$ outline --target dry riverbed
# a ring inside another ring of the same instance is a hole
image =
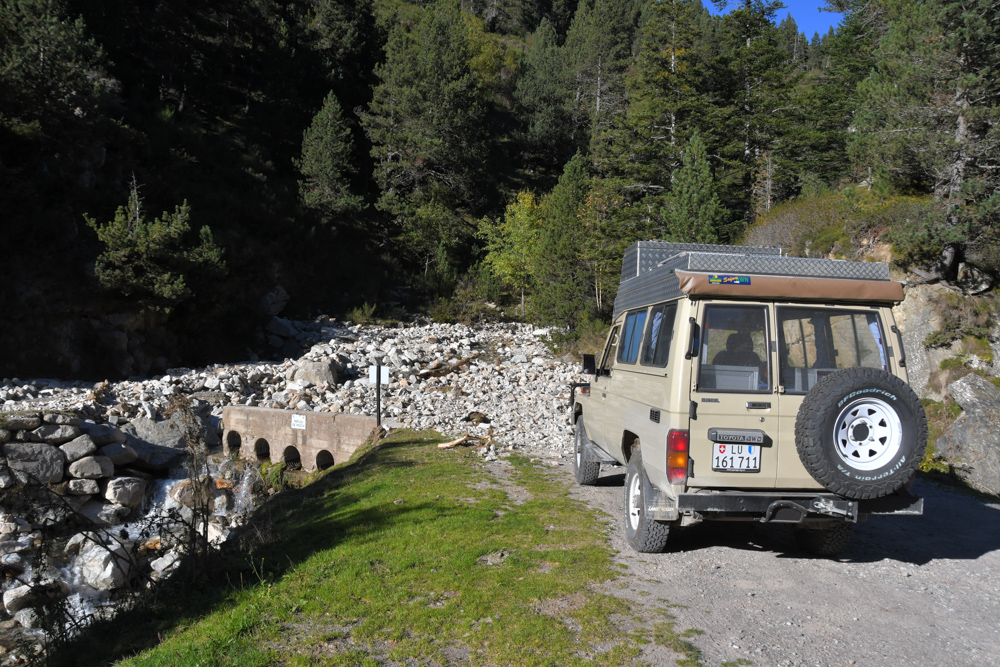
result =
[[[571,461],[560,466],[554,476],[574,486],[574,496],[609,514],[608,538],[618,554],[614,557],[625,573],[601,590],[643,604],[651,615],[666,610],[677,619],[677,627],[704,631],[688,639],[701,651],[705,666],[737,665],[893,667],[911,665],[973,667],[1000,665],[1000,504],[918,479],[913,490],[927,499],[924,517],[874,517],[857,527],[850,547],[837,559],[810,557],[796,547],[788,528],[748,523],[706,523],[672,533],[666,554],[637,554],[627,545],[623,532],[623,469],[606,467],[596,487],[578,487],[573,484]],[[648,655],[652,664],[674,664],[660,656]]]

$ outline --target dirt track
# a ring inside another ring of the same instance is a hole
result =
[[[857,527],[850,547],[837,559],[812,558],[797,548],[787,527],[745,523],[706,523],[672,533],[666,554],[635,554],[623,536],[623,468],[604,470],[597,486],[576,489],[574,495],[610,515],[608,536],[627,574],[606,586],[606,591],[655,608],[679,605],[668,610],[677,618],[677,630],[692,628],[705,632],[690,639],[702,652],[702,664],[713,667],[724,664],[886,667],[917,665],[959,667],[1000,665],[1000,505],[918,480],[913,491],[926,498],[923,517],[874,517]],[[646,657],[655,664],[674,665],[673,657],[653,652]],[[573,485],[571,461],[557,468]]]

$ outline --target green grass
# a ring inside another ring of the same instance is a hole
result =
[[[438,450],[438,434],[406,432],[394,435],[355,460],[335,467],[309,486],[280,493],[256,515],[271,539],[255,550],[231,556],[223,569],[193,585],[180,586],[155,604],[94,629],[68,650],[76,664],[97,664],[130,655],[122,665],[356,665],[393,663],[499,665],[636,664],[642,644],[651,641],[677,648],[683,665],[697,665],[698,651],[673,630],[672,623],[637,623],[627,602],[594,591],[591,584],[615,578],[601,522],[593,510],[569,497],[566,483],[552,481],[543,468],[514,457],[510,480],[499,482],[488,475],[476,455],[466,449]],[[523,492],[510,498],[503,489],[516,482]],[[515,501],[525,490],[529,497],[519,505]]]

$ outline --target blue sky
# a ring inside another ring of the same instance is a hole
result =
[[[828,31],[830,27],[838,24],[842,15],[835,13],[818,11],[818,7],[827,6],[823,0],[781,0],[787,7],[778,11],[776,17],[776,23],[784,19],[787,15],[791,14],[801,32],[811,39],[814,33],[819,32],[822,36]],[[702,0],[711,13],[716,15],[720,13],[710,0]]]

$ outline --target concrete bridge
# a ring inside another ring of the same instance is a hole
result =
[[[263,408],[228,406],[223,409],[223,446],[227,454],[237,454],[243,460],[267,460],[275,464],[284,462],[290,470],[298,468],[308,471],[321,470],[347,460],[377,426],[375,417],[357,415],[303,412]]]

